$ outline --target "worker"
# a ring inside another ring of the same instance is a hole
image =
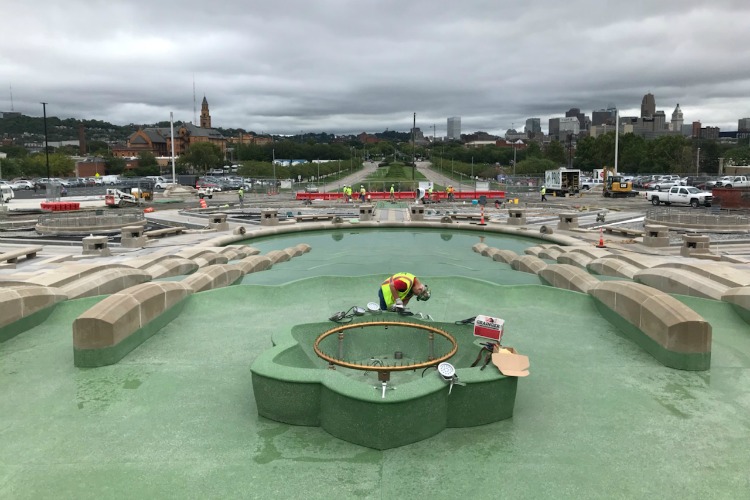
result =
[[[434,201],[433,198],[433,189],[432,184],[431,184],[428,189],[428,197],[429,201]]]
[[[244,194],[244,190],[241,186],[238,191],[238,195],[240,208],[243,208]]]
[[[360,192],[360,199],[363,204],[366,200],[366,190],[364,186],[365,185],[361,185]]]
[[[541,201],[547,201],[546,196],[546,186],[542,185],[540,192],[541,192]]]
[[[415,275],[403,272],[395,274],[387,279],[382,283],[378,293],[380,306],[380,310],[387,310],[396,311],[403,310],[412,297],[416,296],[418,301],[428,301],[431,295],[428,286],[421,282]]]
[[[342,200],[345,204],[348,200],[347,198],[348,188],[347,190],[348,186],[346,185],[344,185],[342,189]]]
[[[347,186],[347,199],[350,203],[352,201],[352,197],[353,191],[351,186]]]
[[[395,202],[395,186],[393,183],[390,188],[390,200],[391,202]]]

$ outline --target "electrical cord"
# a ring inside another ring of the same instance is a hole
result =
[[[476,318],[476,316],[474,317],[469,318],[462,320],[458,320],[453,323],[457,325],[466,324],[472,324],[475,322]]]
[[[336,313],[329,318],[329,320],[338,323],[348,323],[352,321],[353,317],[360,316],[364,314],[364,309],[357,306],[352,306],[346,311],[341,311]]]

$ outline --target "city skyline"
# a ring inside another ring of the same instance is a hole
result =
[[[97,119],[119,124],[167,121],[171,110],[176,120],[195,121],[204,95],[212,106],[213,126],[291,135],[303,132],[357,133],[384,130],[411,130],[413,112],[417,115],[417,127],[445,137],[448,117],[460,117],[462,132],[485,131],[499,136],[512,127],[522,131],[527,118],[540,118],[544,130],[550,118],[561,117],[572,107],[588,114],[615,105],[623,116],[639,116],[643,95],[654,94],[656,107],[669,115],[679,102],[686,124],[695,121],[724,130],[736,130],[738,121],[750,115],[749,78],[744,69],[750,61],[750,53],[735,50],[737,34],[750,28],[750,4],[726,0],[705,5],[699,1],[634,2],[612,5],[584,1],[535,3],[531,6],[508,2],[478,2],[470,8],[446,2],[436,9],[434,2],[367,2],[359,4],[337,0],[310,2],[285,0],[248,9],[238,2],[224,1],[209,5],[195,0],[185,0],[179,9],[153,4],[148,17],[126,1],[97,4],[75,0],[62,5],[46,0],[27,5],[19,2],[5,7],[6,26],[0,65],[0,110],[41,116],[41,101],[48,102],[48,117]]]

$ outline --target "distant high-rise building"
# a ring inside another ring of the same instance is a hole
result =
[[[586,115],[581,112],[579,108],[570,108],[565,114],[566,117],[574,117],[578,119],[579,123],[579,130],[585,130],[589,128],[590,124],[590,119]]]
[[[743,118],[738,120],[738,131],[741,132],[750,132],[750,118]]]
[[[678,102],[675,109],[672,114],[671,120],[671,124],[670,129],[676,132],[681,132],[684,121],[682,112]]]
[[[548,132],[549,136],[555,137],[559,136],[560,128],[560,117],[556,118],[550,118],[548,124]]]
[[[579,118],[575,116],[560,118],[559,121],[559,129],[560,135],[566,135],[569,133],[575,135],[579,134],[580,130],[580,123]]]
[[[460,140],[461,136],[461,117],[449,117],[447,120],[447,138],[450,140]]]
[[[653,94],[649,93],[643,96],[641,108],[641,118],[648,118],[653,117],[656,111],[655,98]]]
[[[527,135],[532,134],[541,134],[542,131],[540,118],[527,118],[525,126],[525,132]]]
[[[610,125],[614,125],[614,119],[609,110],[601,109],[596,111],[592,111],[592,126]]]

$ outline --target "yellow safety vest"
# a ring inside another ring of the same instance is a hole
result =
[[[408,273],[398,273],[382,282],[381,288],[386,305],[390,308],[396,301],[392,294],[390,284],[392,280],[402,279],[408,282],[409,284],[406,291],[402,292],[397,290],[400,299],[403,300],[411,293],[413,286],[415,275]]]

